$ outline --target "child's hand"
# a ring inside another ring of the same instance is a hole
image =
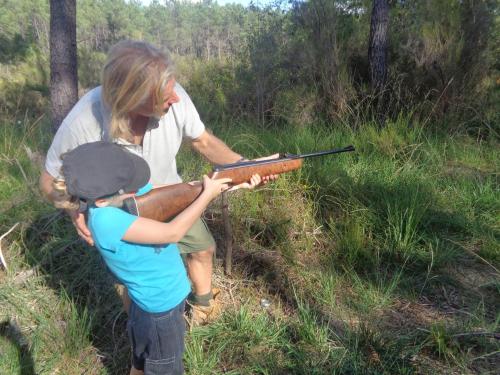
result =
[[[204,193],[209,194],[212,200],[213,199],[223,192],[229,189],[228,183],[230,183],[232,179],[228,178],[218,179],[212,179],[205,175],[203,177],[203,183]]]

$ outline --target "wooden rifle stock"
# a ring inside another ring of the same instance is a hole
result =
[[[172,218],[181,212],[187,207],[201,194],[203,187],[201,183],[197,183],[193,185],[186,183],[180,183],[154,189],[146,194],[124,200],[122,208],[131,214],[164,222]],[[217,179],[228,178],[232,179],[231,185],[237,185],[249,181],[254,174],[258,174],[263,177],[266,176],[284,173],[298,169],[303,165],[303,158],[350,151],[354,151],[353,145],[342,149],[337,149],[310,154],[302,155],[295,155],[285,154],[276,159],[256,161],[247,161],[231,164],[216,166],[209,176]]]
[[[194,185],[186,183],[180,183],[157,188],[152,190],[146,194],[130,198],[124,200],[122,209],[134,215],[152,219],[163,222],[167,221],[181,212],[187,207],[201,194],[203,187],[201,183]]]

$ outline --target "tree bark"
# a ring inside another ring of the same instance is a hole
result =
[[[378,94],[382,91],[386,82],[387,74],[387,57],[388,37],[389,9],[388,0],[373,0],[373,6],[371,18],[370,36],[369,43],[369,49],[368,53],[370,70],[371,86],[375,93]]]
[[[51,106],[52,124],[55,132],[67,114],[77,101],[78,97],[77,58],[76,27],[76,0],[50,0],[50,59],[51,79],[50,86]]]

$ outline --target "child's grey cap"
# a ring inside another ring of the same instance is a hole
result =
[[[150,181],[150,169],[145,160],[114,143],[103,141],[82,144],[64,155],[62,170],[67,188],[69,194],[85,200],[93,200],[119,193],[126,193],[135,192]]]

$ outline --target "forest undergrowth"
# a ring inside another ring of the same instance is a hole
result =
[[[354,131],[338,123],[282,130],[243,123],[215,126],[210,130],[247,158],[279,152],[304,153],[354,144],[357,152],[308,160],[302,169],[282,176],[275,182],[252,192],[237,191],[229,196],[230,218],[234,234],[234,267],[232,277],[224,276],[222,265],[224,240],[220,201],[212,204],[205,216],[219,244],[214,282],[222,291],[225,314],[211,325],[191,329],[186,338],[185,366],[187,374],[494,374],[499,366],[500,257],[499,236],[498,141],[449,134],[413,123],[408,115],[380,127],[367,122]],[[81,243],[67,218],[41,199],[37,184],[41,164],[51,136],[46,118],[34,119],[3,118],[0,128],[0,219],[1,247],[8,268],[0,270],[0,374],[125,374],[129,365],[129,349],[125,329],[126,317],[109,275],[96,250]],[[185,148],[178,157],[181,174],[185,180],[199,179],[210,167]]]

